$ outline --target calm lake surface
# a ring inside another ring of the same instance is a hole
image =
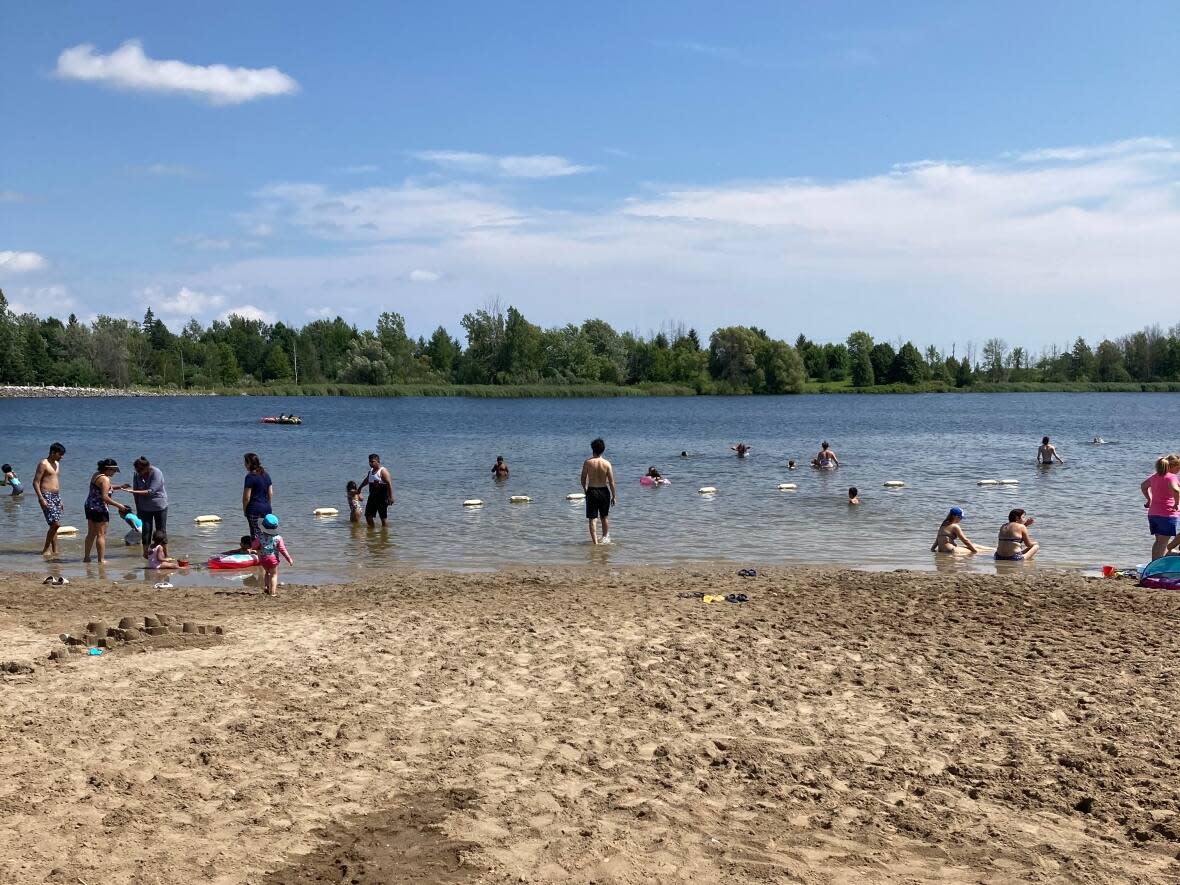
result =
[[[1180,425],[1160,417],[1180,414],[1180,394],[943,394],[939,395],[649,398],[595,400],[404,398],[400,399],[212,397],[0,400],[0,461],[12,462],[27,491],[21,499],[0,488],[0,569],[45,571],[38,552],[45,526],[30,484],[36,464],[56,439],[68,447],[63,469],[64,523],[80,527],[52,569],[68,575],[87,574],[81,561],[86,485],[98,458],[115,457],[123,468],[116,481],[131,481],[131,462],[142,453],[164,472],[170,500],[170,552],[198,563],[233,545],[247,527],[240,508],[243,452],[258,452],[274,481],[276,511],[297,566],[283,569],[283,580],[304,583],[357,578],[368,570],[428,567],[479,571],[514,564],[668,564],[723,560],[739,563],[824,563],[876,569],[901,568],[995,571],[991,557],[939,557],[927,552],[943,514],[954,504],[966,509],[965,532],[976,542],[992,545],[1009,509],[1022,506],[1037,519],[1031,533],[1044,547],[1034,567],[1097,568],[1102,562],[1128,567],[1146,560],[1151,547],[1138,486],[1159,454],[1180,449]],[[590,547],[582,503],[568,503],[592,437],[603,435],[619,481],[619,507],[612,512],[612,546]],[[387,533],[349,524],[344,485],[364,477],[368,452],[378,451],[393,474],[397,499]],[[119,524],[112,524],[106,578],[144,580],[138,548],[124,548]],[[826,474],[806,467],[824,438],[837,450],[843,468]],[[1034,463],[1035,449],[1047,433],[1068,463],[1042,471]],[[240,581],[248,576],[194,571],[176,579],[186,583]],[[259,417],[284,411],[303,415],[302,427],[261,425]],[[638,479],[654,464],[673,482],[666,487],[641,487]],[[508,482],[495,483],[489,469],[501,453],[513,469]],[[751,457],[738,460],[728,447],[741,439],[754,447]],[[1017,486],[978,487],[983,478],[1020,480]],[[858,486],[864,505],[847,507],[846,489]],[[198,528],[193,517],[213,513],[225,521]],[[338,518],[315,518],[314,507],[339,507]],[[513,505],[509,496],[531,495],[532,504]],[[904,490],[883,489],[886,480],[904,480]],[[484,508],[464,509],[467,498],[484,499]],[[782,481],[799,484],[793,493],[776,490]],[[716,496],[699,495],[701,486],[716,486]],[[789,473],[788,457],[804,466]]]

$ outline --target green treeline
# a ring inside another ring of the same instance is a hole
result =
[[[270,393],[393,395],[497,395],[494,388],[514,388],[513,395],[562,395],[635,393],[783,394],[819,389],[942,389],[1099,383],[1180,382],[1180,326],[1165,334],[1155,327],[1092,347],[1079,338],[1069,350],[1050,349],[1036,356],[995,338],[958,356],[906,342],[897,348],[856,330],[842,343],[817,344],[800,335],[793,344],[772,338],[756,326],[732,326],[715,330],[705,342],[690,328],[646,336],[617,331],[599,318],[546,330],[528,321],[517,309],[494,306],[467,314],[460,320],[466,341],[460,343],[441,326],[428,338],[409,337],[401,314],[382,312],[373,330],[361,330],[340,318],[317,320],[299,328],[237,316],[202,326],[194,319],[175,332],[148,309],[141,322],[101,315],[91,323],[13,314],[0,291],[0,384],[129,388],[133,386]]]

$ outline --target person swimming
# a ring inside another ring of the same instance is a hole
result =
[[[858,490],[855,486],[848,489],[848,500],[847,502],[849,506],[855,506],[861,503],[858,496]]]
[[[998,545],[994,555],[995,560],[1019,561],[1034,558],[1041,546],[1032,539],[1027,529],[1035,520],[1025,515],[1025,510],[1017,508],[1010,511],[1007,523],[1000,528],[998,536]]]
[[[787,464],[788,470],[793,470],[797,469],[797,465],[795,460],[789,460]]]
[[[981,551],[967,538],[960,525],[965,512],[957,506],[951,508],[939,527],[935,540],[930,549],[935,553],[954,554],[967,552],[974,554]],[[959,541],[963,543],[962,547],[957,546]]]
[[[742,442],[738,442],[738,443],[730,447],[737,455],[740,458],[744,458],[752,451],[752,447]]]

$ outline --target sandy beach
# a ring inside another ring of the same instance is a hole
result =
[[[287,587],[276,601],[250,590],[154,589],[81,580],[60,588],[5,574],[0,581],[3,704],[0,881],[17,883],[383,883],[920,882],[1155,882],[1180,880],[1180,732],[1177,728],[1180,596],[1117,582],[1046,573],[1009,577],[775,569],[742,579],[726,568],[526,571],[392,574],[344,587]],[[103,654],[49,662],[63,632],[80,634],[88,621],[161,615],[224,627],[224,637],[159,635]],[[693,593],[747,593],[749,602],[706,604]]]

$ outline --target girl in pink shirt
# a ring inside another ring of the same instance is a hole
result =
[[[1152,550],[1152,560],[1164,555],[1169,546],[1169,542],[1180,533],[1180,477],[1176,476],[1180,469],[1180,456],[1169,456],[1157,460],[1154,473],[1141,484],[1141,490],[1146,500],[1144,505],[1148,511],[1149,529],[1154,538]]]

